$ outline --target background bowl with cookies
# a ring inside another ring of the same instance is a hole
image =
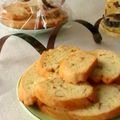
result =
[[[68,14],[64,7],[64,2],[60,2],[62,3],[58,5],[54,4],[54,2],[49,2],[45,0],[45,3],[44,0],[31,0],[26,2],[22,1],[12,1],[7,4],[5,3],[1,5],[0,14],[0,26],[4,28],[2,29],[6,29],[12,32],[12,33],[15,32],[34,33],[32,32],[39,33],[47,32],[51,30],[55,27],[60,24],[65,23],[68,21]]]

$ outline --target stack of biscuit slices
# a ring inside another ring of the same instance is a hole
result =
[[[37,29],[50,28],[55,27],[59,24],[64,23],[68,20],[68,16],[66,12],[60,7],[50,8],[45,5],[37,0],[30,0],[32,1],[25,2],[21,2],[19,1],[11,3],[12,4],[4,5],[3,7],[0,11],[0,22],[4,25],[12,28],[19,29],[32,30]]]
[[[92,51],[84,51],[78,48],[71,46],[60,46],[56,48],[48,50],[43,52],[39,60],[38,60],[25,72],[21,78],[19,85],[18,91],[19,99],[25,104],[23,105],[29,106],[37,104],[38,108],[43,112],[59,120],[107,120],[112,119],[120,115],[120,84],[119,86],[120,80],[120,56],[115,53],[109,50],[100,49]]]

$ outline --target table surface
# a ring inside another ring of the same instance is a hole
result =
[[[39,53],[27,43],[21,39],[17,37],[11,36],[6,42],[0,54],[0,120],[32,120],[32,118],[27,114],[26,114],[20,106],[16,97],[16,85],[18,80],[27,67],[29,66],[40,57]],[[101,45],[94,43],[91,33],[84,27],[81,25],[76,24],[78,23],[73,23],[71,27],[68,29],[61,30],[57,38],[57,42],[56,42],[55,46],[57,46],[61,44],[65,44],[74,45],[81,48],[82,49],[87,50],[91,50],[99,48],[109,49],[114,51],[120,54],[120,43],[119,38],[113,38],[104,34],[102,34],[103,38],[103,41]],[[104,9],[104,4],[105,0],[89,0],[91,1],[85,0],[74,0],[76,1],[70,0],[66,0],[67,7],[68,5],[71,10],[72,16],[73,19],[77,18],[84,19],[92,23],[96,23],[94,22],[103,15]],[[48,33],[44,33],[46,34],[40,34],[35,36],[36,38],[46,46],[48,38],[50,34]],[[0,37],[10,33],[10,31],[1,27],[0,28]]]

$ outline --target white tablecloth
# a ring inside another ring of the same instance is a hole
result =
[[[10,37],[6,43],[5,44],[0,55],[0,120],[32,120],[32,118],[26,113],[24,111],[19,104],[17,100],[16,93],[16,85],[18,80],[26,68],[30,65],[37,59],[39,58],[39,54],[27,43],[21,39],[17,37]],[[94,43],[91,33],[85,28],[81,25],[76,24],[75,22],[70,29],[66,29],[60,32],[60,33],[57,39],[56,46],[60,44],[68,44],[75,45],[83,49],[88,50],[99,48],[101,48],[110,49],[115,51],[120,54],[120,42],[119,38],[113,38],[103,34],[103,41],[101,45],[98,45]],[[104,9],[104,0],[66,0],[66,4],[71,8],[72,12],[73,18],[79,18],[87,20],[93,23],[100,17],[102,16]],[[44,34],[37,36],[38,40],[42,42],[45,46],[46,45],[48,38],[49,34]],[[0,37],[1,37],[9,33],[7,29],[3,29],[1,26],[0,31]]]

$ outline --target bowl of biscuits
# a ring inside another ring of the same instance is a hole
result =
[[[65,45],[61,45],[53,49],[50,49],[43,52],[38,60],[33,63],[23,74],[19,81],[18,80],[17,91],[18,99],[20,103],[26,111],[30,113],[34,118],[44,120],[109,120],[107,119],[115,120],[119,119],[120,111],[120,84],[119,86],[120,80],[120,59],[119,55],[114,52],[110,50],[99,49],[90,51],[86,51],[76,47],[72,46]]]
[[[54,28],[59,24],[66,23],[68,20],[68,15],[66,11],[64,10],[62,5],[60,6],[54,6],[45,0],[40,1],[36,0],[32,0],[28,1],[18,1],[7,4],[3,4],[1,9],[0,10],[0,24],[2,27],[12,31],[22,32],[26,33],[27,32],[38,32],[40,33],[48,31]]]

